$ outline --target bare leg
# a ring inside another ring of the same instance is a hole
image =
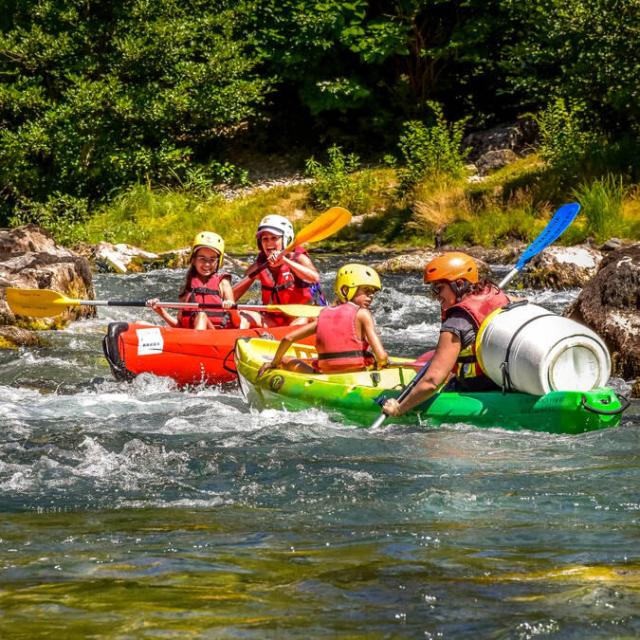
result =
[[[252,311],[242,311],[237,313],[233,323],[240,329],[252,328],[256,328],[265,326],[260,313]]]
[[[204,330],[214,328],[212,324],[210,323],[206,313],[202,312],[198,312],[196,316],[193,328],[197,330]]]
[[[291,359],[289,360],[283,360],[281,363],[281,368],[286,370],[291,371],[302,373],[318,373],[311,365],[304,361],[296,359]]]

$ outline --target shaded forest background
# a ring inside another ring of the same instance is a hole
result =
[[[251,153],[307,159],[307,173],[327,180],[327,194],[317,190],[311,199],[320,208],[335,197],[333,181],[366,168],[393,168],[395,197],[382,207],[390,216],[415,211],[416,189],[429,175],[456,181],[464,172],[463,134],[532,114],[540,129],[538,156],[545,169],[528,170],[529,203],[559,201],[581,189],[600,188],[607,198],[637,198],[640,152],[640,6],[639,0],[388,0],[384,2],[356,0],[109,0],[0,0],[0,225],[35,220],[58,230],[90,221],[98,209],[145,185],[146,189],[167,188],[192,193],[214,192],[222,184],[248,183],[247,169],[236,161],[239,149]]]

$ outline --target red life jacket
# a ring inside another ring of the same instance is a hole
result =
[[[186,302],[196,302],[200,304],[206,304],[221,305],[223,301],[220,291],[220,285],[223,279],[230,279],[230,274],[224,273],[214,273],[205,283],[197,276],[193,276],[189,284],[190,292]],[[197,313],[204,312],[215,327],[224,328],[231,325],[231,314],[227,311],[212,309],[195,310],[189,309],[181,309],[178,314],[178,322],[180,327],[189,328],[193,327]]]
[[[320,372],[352,371],[364,369],[374,364],[375,360],[372,354],[368,351],[369,345],[366,339],[360,339],[356,332],[356,317],[359,307],[351,302],[347,302],[336,306],[323,308],[318,317],[317,323],[316,344],[318,355],[317,367]]]
[[[273,271],[268,267],[260,272],[259,277],[262,288],[261,292],[263,304],[313,304],[312,284],[304,281],[297,276],[287,264],[283,264]],[[297,257],[307,252],[299,246],[293,253],[286,254],[289,259],[298,262]]]
[[[482,292],[467,295],[462,301],[448,308],[443,314],[443,319],[447,318],[453,309],[462,309],[472,321],[477,331],[485,318],[495,310],[509,304],[510,300],[503,292],[494,285],[488,285]],[[461,350],[456,361],[454,372],[457,380],[461,383],[461,387],[470,390],[481,390],[485,388],[496,386],[488,377],[482,369],[478,360],[476,352],[476,340],[472,344]]]

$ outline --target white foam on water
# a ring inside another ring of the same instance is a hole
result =
[[[209,498],[180,498],[173,500],[160,499],[138,500],[133,500],[123,499],[117,502],[116,508],[129,509],[153,507],[167,509],[177,508],[196,509],[211,509],[235,504],[235,500],[220,495],[216,495]]]
[[[165,477],[169,468],[180,474],[185,473],[189,455],[185,452],[167,451],[163,445],[154,445],[145,443],[138,439],[134,439],[127,442],[119,453],[109,451],[93,438],[85,437],[78,447],[78,451],[84,456],[79,465],[71,469],[73,475],[84,478],[89,478],[101,480],[108,480],[110,484],[120,485],[127,490],[136,489],[141,481],[146,481]]]
[[[389,328],[385,327],[381,328],[380,333],[382,339],[399,341],[424,344],[425,351],[437,343],[439,336],[439,325],[434,325],[434,323],[424,322],[399,328]]]

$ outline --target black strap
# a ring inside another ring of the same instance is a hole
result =
[[[191,294],[195,294],[206,295],[208,294],[220,297],[220,293],[219,289],[212,289],[205,287],[198,287],[191,289]]]
[[[220,328],[226,328],[231,321],[231,316],[229,312],[225,311],[212,311],[204,309],[182,309],[180,314],[184,317],[189,318],[194,315],[204,312],[208,318],[223,318],[220,324]]]
[[[504,359],[500,366],[502,374],[502,393],[505,394],[513,390],[513,386],[511,380],[509,372],[509,362],[511,350],[515,339],[524,328],[533,322],[544,317],[556,316],[558,314],[551,313],[547,313],[529,319],[518,328],[511,337],[506,350]],[[514,303],[504,307],[502,311],[508,311],[518,306],[522,306],[522,303]]]
[[[361,356],[364,358],[368,357],[373,358],[374,356],[372,353],[366,350],[350,350],[352,351],[333,352],[318,354],[318,360],[322,360],[335,359],[347,357],[356,357]]]

